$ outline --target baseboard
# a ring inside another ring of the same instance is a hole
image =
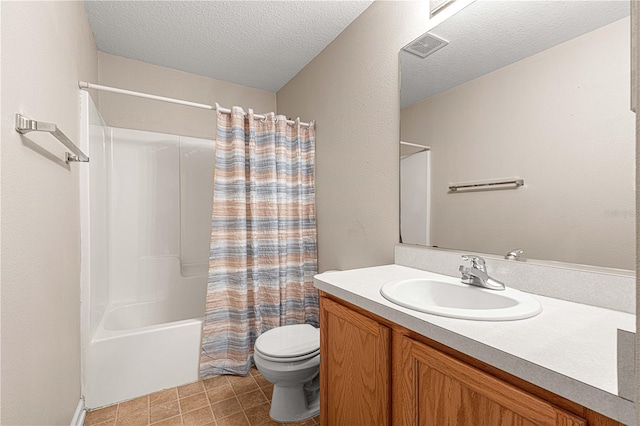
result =
[[[78,403],[76,410],[70,424],[70,426],[83,426],[86,414],[86,412],[84,404],[84,400],[85,399],[81,398]]]

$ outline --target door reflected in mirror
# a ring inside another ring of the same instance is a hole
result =
[[[630,26],[628,1],[477,1],[428,32],[449,43],[425,58],[401,51],[401,134],[401,152],[401,242],[504,255],[517,247],[525,249],[523,257],[626,269],[635,269],[635,116],[630,110]],[[450,191],[451,184],[487,182],[504,179],[524,179],[524,186],[509,185]],[[429,147],[425,151],[412,145]]]

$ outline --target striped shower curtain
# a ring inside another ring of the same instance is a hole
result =
[[[240,107],[233,107],[231,114],[217,113],[216,157],[208,283],[200,365],[200,378],[218,374],[246,374],[251,366],[254,342],[260,334],[274,327],[292,324],[308,323],[318,326],[318,294],[313,285],[313,276],[317,271],[314,175],[315,143],[315,126],[300,126],[299,118],[293,125],[287,123],[286,117],[268,113],[265,119],[255,118],[252,109],[247,115]]]

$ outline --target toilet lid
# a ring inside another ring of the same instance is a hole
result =
[[[272,358],[289,358],[298,357],[319,351],[320,342],[319,329],[307,324],[300,324],[277,327],[267,331],[258,337],[255,343],[255,347],[260,353]]]

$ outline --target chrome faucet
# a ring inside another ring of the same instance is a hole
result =
[[[520,257],[524,252],[524,250],[522,249],[514,249],[505,255],[505,259],[510,260],[521,260]]]
[[[505,290],[505,285],[501,282],[490,277],[486,271],[486,264],[484,259],[478,256],[464,255],[462,257],[464,261],[471,260],[471,267],[467,267],[463,265],[460,265],[459,270],[462,274],[461,278],[461,282],[465,284],[473,285],[493,290]]]

